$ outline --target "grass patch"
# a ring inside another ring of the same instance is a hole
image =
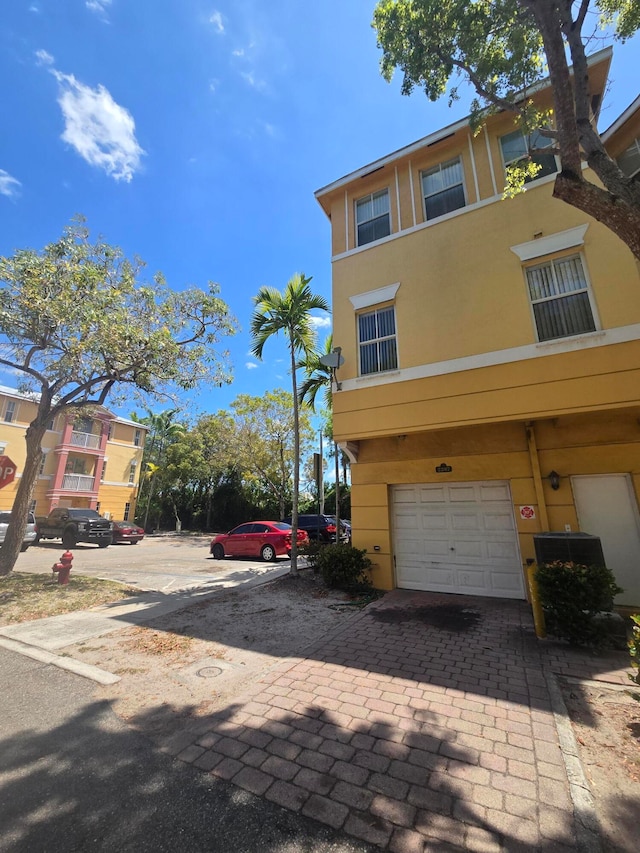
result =
[[[139,590],[112,581],[72,574],[68,585],[61,585],[49,574],[38,574],[11,572],[7,577],[0,577],[0,626],[58,615],[120,600],[129,596],[139,594]]]

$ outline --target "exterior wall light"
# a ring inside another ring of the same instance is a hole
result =
[[[548,479],[552,489],[555,491],[559,489],[560,485],[560,475],[554,469],[548,474],[547,479]]]

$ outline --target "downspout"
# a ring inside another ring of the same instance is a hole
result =
[[[549,525],[546,502],[545,500],[537,447],[534,424],[533,422],[528,422],[525,426],[530,460],[539,518],[542,531],[549,531]]]

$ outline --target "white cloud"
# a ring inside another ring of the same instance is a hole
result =
[[[317,329],[326,328],[331,327],[331,317],[329,316],[315,317],[317,316],[311,316],[310,319],[311,325]]]
[[[237,57],[242,57],[246,54],[245,53],[244,49],[240,48],[232,51],[232,56]]]
[[[10,198],[14,198],[18,196],[22,185],[21,182],[4,170],[0,169],[0,194]]]
[[[209,19],[209,23],[212,24],[215,30],[219,34],[223,34],[225,30],[222,14],[218,11],[214,10]]]
[[[220,81],[218,79],[214,78],[209,81],[209,89],[212,93],[216,92],[217,89]]]
[[[257,91],[264,91],[267,85],[265,81],[258,78],[257,79],[255,75],[252,71],[242,72],[241,71],[240,75],[250,87],[254,88]]]
[[[257,364],[253,362],[248,362],[244,365],[248,370],[252,370],[258,368],[258,364]]]
[[[111,6],[112,0],[86,0],[85,4],[87,9],[96,14],[104,20],[107,19],[106,11]]]
[[[62,139],[76,149],[82,158],[91,165],[102,169],[116,180],[130,182],[135,172],[139,170],[144,152],[135,138],[135,122],[128,110],[116,103],[107,89],[100,84],[94,89],[80,82],[72,75],[68,75],[52,70],[60,86],[58,99],[65,121],[65,128]]]
[[[35,52],[38,65],[47,66],[52,65],[54,61],[54,57],[45,50],[41,49]]]

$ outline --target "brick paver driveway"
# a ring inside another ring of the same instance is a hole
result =
[[[522,602],[396,591],[369,607],[338,634],[325,639],[304,658],[273,671],[253,693],[207,722],[207,728],[188,746],[183,738],[174,740],[173,749],[180,758],[252,792],[371,843],[399,853],[458,850],[496,851],[513,850],[563,851],[576,849],[572,804],[539,648],[532,629],[529,607]]]

